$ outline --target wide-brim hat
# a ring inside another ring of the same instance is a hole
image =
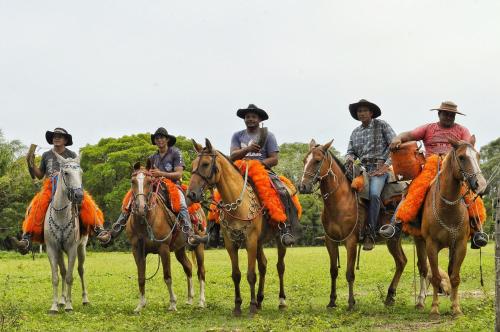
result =
[[[169,139],[167,144],[169,147],[174,145],[176,142],[176,137],[172,135],[170,135],[166,129],[162,127],[161,127],[157,129],[154,134],[151,134],[151,139],[152,145],[156,145],[154,140],[156,136],[163,136]]]
[[[454,102],[450,101],[445,101],[441,103],[440,107],[431,109],[431,111],[435,110],[442,111],[451,112],[463,115],[465,115],[465,114],[458,111],[458,107],[457,106]]]
[[[265,110],[259,108],[255,105],[253,104],[249,104],[248,108],[238,109],[236,115],[241,118],[244,119],[246,114],[249,113],[255,113],[259,116],[262,121],[267,120],[269,117]]]
[[[376,118],[380,116],[381,115],[381,111],[379,107],[375,104],[368,101],[369,100],[361,99],[359,102],[355,103],[349,105],[349,110],[351,115],[354,119],[359,121],[357,114],[357,109],[361,106],[365,106],[369,108],[372,112],[373,113],[372,118]]]
[[[60,134],[64,136],[66,138],[67,142],[65,145],[66,146],[70,146],[73,144],[72,137],[65,129],[58,127],[53,130],[55,131],[46,131],[45,135],[46,139],[47,142],[52,145],[53,144],[53,140],[54,134]]]

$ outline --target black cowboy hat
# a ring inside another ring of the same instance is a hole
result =
[[[151,139],[152,145],[156,145],[154,140],[156,136],[163,136],[169,139],[167,144],[169,147],[174,145],[176,142],[176,137],[172,135],[169,135],[167,130],[165,128],[161,127],[157,129],[154,134],[151,134]]]
[[[48,143],[52,145],[53,143],[53,138],[55,134],[60,134],[64,136],[66,138],[67,142],[65,145],[66,146],[70,146],[73,144],[72,137],[65,129],[58,127],[53,130],[55,131],[46,131],[45,136]]]
[[[351,116],[355,119],[359,121],[357,114],[357,108],[361,106],[365,106],[369,108],[373,113],[373,114],[372,118],[376,118],[380,116],[381,115],[381,111],[379,107],[375,104],[368,101],[362,98],[359,102],[355,103],[349,105],[349,109]]]
[[[253,104],[248,104],[250,105],[246,108],[242,109],[238,109],[236,115],[241,118],[244,119],[246,114],[249,113],[256,113],[262,121],[267,120],[269,117],[267,113],[262,109],[258,108],[257,106]]]

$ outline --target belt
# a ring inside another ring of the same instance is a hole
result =
[[[364,164],[375,164],[379,162],[385,163],[384,162],[386,161],[382,159],[372,158],[365,158],[361,160],[361,163]]]

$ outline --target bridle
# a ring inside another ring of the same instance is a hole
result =
[[[340,185],[339,181],[332,168],[333,164],[333,159],[331,156],[328,158],[330,152],[328,151],[326,152],[321,149],[319,150],[323,153],[323,157],[315,173],[309,172],[304,169],[303,174],[304,180],[306,175],[310,178],[311,186],[317,183],[321,183],[324,179],[330,176],[334,176],[334,181],[337,185],[333,190],[325,194],[322,194],[323,199],[325,200],[331,195],[339,189]],[[322,175],[320,174],[324,163],[329,158],[330,163],[328,168],[326,172]],[[312,191],[316,191],[316,189]]]
[[[145,199],[145,214],[154,209],[156,205],[156,200],[154,205],[150,205],[151,198],[154,194],[158,194],[161,179],[153,178],[150,172],[142,170],[138,170],[133,173],[131,177],[137,177],[137,175],[142,174],[146,177],[151,177],[152,179],[149,192],[147,195],[142,192],[142,190],[136,194],[132,189],[132,195],[131,212],[133,215],[137,215],[138,203],[138,198],[142,195]],[[156,186],[156,190],[153,190],[155,187]]]
[[[69,162],[62,165],[61,166],[61,170],[59,174],[67,191],[67,198],[73,203],[77,202],[76,201],[76,190],[83,190],[83,186],[77,187],[71,187],[68,183],[64,174],[63,168],[70,168],[76,170],[80,169],[80,165],[77,163],[69,163]]]

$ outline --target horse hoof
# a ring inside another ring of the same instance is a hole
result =
[[[355,304],[349,304],[347,310],[348,311],[354,311],[355,309]]]
[[[61,307],[65,307],[66,303],[62,302],[60,302],[59,304],[58,302],[58,307],[63,308]]]
[[[419,311],[424,309],[424,305],[421,303],[417,303],[415,306],[416,309],[419,310]]]
[[[454,311],[453,309],[452,316],[453,318],[457,318],[461,316],[463,316],[463,312],[459,309],[455,309]]]
[[[67,313],[73,312],[73,308],[66,308],[65,311]]]
[[[51,309],[47,312],[51,315],[55,315],[59,313],[59,311],[57,310]]]
[[[168,310],[171,311],[175,312],[176,311],[177,311],[176,305],[171,305],[173,304],[170,305]]]
[[[188,301],[187,299],[185,304],[188,305],[192,305],[193,304],[193,300],[192,299],[188,299]]]
[[[233,309],[233,316],[236,317],[240,317],[241,315],[241,309],[239,308],[235,309],[237,308]]]
[[[393,306],[395,304],[395,300],[392,298],[387,298],[384,303],[386,307],[387,306]]]
[[[206,306],[205,302],[201,301],[200,302],[198,306],[200,308],[205,308]]]
[[[82,305],[85,306],[90,306],[90,302],[86,301],[88,302],[82,302]]]
[[[329,309],[332,309],[337,307],[336,303],[335,302],[331,302],[326,306],[328,310]]]
[[[249,309],[250,313],[251,317],[252,316],[258,312],[258,309],[256,304],[251,304]]]

